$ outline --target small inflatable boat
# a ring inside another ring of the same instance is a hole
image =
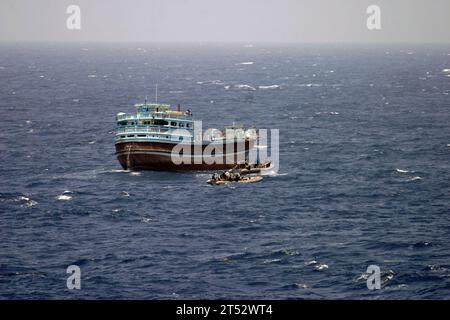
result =
[[[215,185],[229,184],[240,183],[249,183],[258,182],[262,180],[264,178],[260,176],[253,176],[251,177],[243,177],[238,180],[225,180],[209,179],[207,182],[208,184]]]
[[[265,162],[267,163],[262,163],[246,165],[239,165],[232,169],[237,171],[242,175],[255,174],[259,174],[263,175],[269,173],[274,167],[274,165],[270,162]]]

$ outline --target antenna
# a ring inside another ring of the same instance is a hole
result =
[[[145,105],[147,105],[147,94],[145,97]]]
[[[158,84],[156,84],[155,89],[155,103],[159,102],[158,101]]]

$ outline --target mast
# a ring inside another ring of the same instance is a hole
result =
[[[155,89],[155,103],[159,102],[158,101],[158,84],[156,84]]]

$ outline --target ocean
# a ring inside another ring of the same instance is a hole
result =
[[[214,44],[210,45],[4,43],[0,44],[0,299],[416,299],[450,299],[450,224],[449,211],[450,181],[450,46],[431,45],[328,45]],[[158,101],[191,109],[196,120],[203,120],[203,127],[220,128],[233,122],[280,131],[280,172],[254,184],[211,186],[206,183],[210,173],[136,172],[123,171],[116,159],[114,145],[115,115],[119,112],[134,112],[134,104],[154,97],[154,86],[158,83]],[[368,290],[366,270],[370,264],[380,267],[382,289]],[[81,289],[68,290],[66,269],[73,264],[81,269]]]

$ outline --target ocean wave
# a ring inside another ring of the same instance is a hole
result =
[[[315,259],[305,262],[306,267],[307,266],[311,266],[314,267],[314,270],[319,271],[324,270],[329,268],[329,265],[325,264],[326,263],[321,263]]]
[[[22,203],[21,206],[30,207],[36,206],[38,203],[38,202],[29,198],[25,196],[20,196],[15,200]]]
[[[252,61],[247,61],[249,62],[243,62],[237,64],[239,65],[252,65],[255,63]]]
[[[401,173],[408,173],[409,171],[408,170],[398,169],[397,167],[396,172]]]
[[[234,86],[234,87],[238,89],[246,90],[250,90],[253,91],[257,89],[249,85],[245,84],[239,84]]]
[[[62,201],[67,201],[72,200],[73,197],[70,195],[72,192],[68,190],[67,190],[62,193],[62,194],[57,196],[56,199]]]

